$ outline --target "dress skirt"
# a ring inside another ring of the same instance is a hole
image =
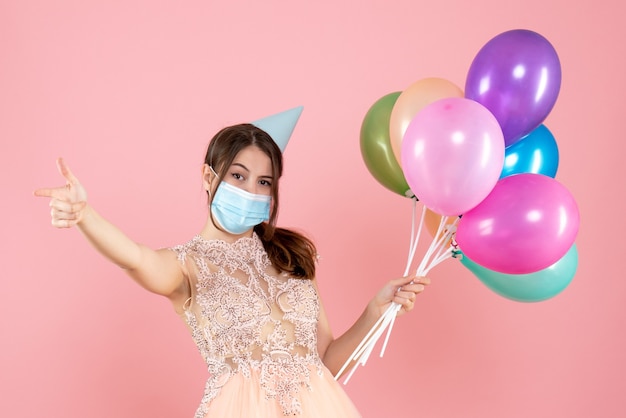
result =
[[[251,369],[249,378],[245,376],[240,372],[235,373],[221,389],[219,395],[211,401],[205,418],[278,418],[288,416],[302,418],[357,418],[361,416],[339,382],[337,382],[327,368],[323,366],[321,376],[313,366],[310,375],[310,386],[301,388],[296,399],[300,406],[300,413],[285,415],[277,399],[266,396],[260,381],[260,371]]]

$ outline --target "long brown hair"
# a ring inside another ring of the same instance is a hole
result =
[[[219,178],[224,178],[228,169],[239,152],[249,146],[256,146],[268,156],[271,162],[273,180],[271,184],[272,205],[269,220],[254,227],[255,232],[261,240],[271,262],[281,272],[285,272],[295,277],[306,279],[314,279],[317,253],[314,243],[302,234],[285,228],[276,227],[279,197],[278,188],[279,179],[282,175],[283,167],[282,153],[280,149],[267,132],[251,124],[240,124],[223,128],[212,138],[208,146],[204,162],[214,169]],[[207,192],[210,207],[214,197]],[[213,217],[210,211],[211,221],[219,228]]]

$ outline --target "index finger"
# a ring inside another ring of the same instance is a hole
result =
[[[414,275],[410,275],[408,276],[401,277],[391,280],[390,283],[391,285],[396,286],[402,286],[409,283],[416,279]]]
[[[63,191],[67,189],[64,187],[60,187],[62,188],[44,188],[36,189],[33,193],[35,196],[40,197],[50,197],[60,199],[63,197]]]
[[[431,279],[425,276],[419,276],[421,277],[417,277],[414,281],[414,283],[429,284],[431,283]]]

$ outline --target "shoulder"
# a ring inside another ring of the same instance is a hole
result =
[[[198,253],[201,243],[198,236],[195,236],[188,241],[184,243],[175,245],[162,249],[161,251],[168,256],[167,254],[175,256],[178,260],[184,264],[186,258],[193,255]]]

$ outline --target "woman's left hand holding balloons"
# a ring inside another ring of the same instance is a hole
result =
[[[398,313],[400,315],[413,309],[417,296],[424,291],[426,286],[430,284],[430,279],[427,277],[421,277],[407,276],[391,280],[380,290],[372,300],[368,307],[374,311],[378,317],[383,315],[391,303],[396,303],[402,307]]]

